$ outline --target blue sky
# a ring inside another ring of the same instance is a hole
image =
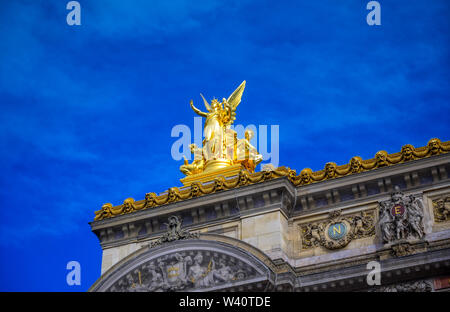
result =
[[[319,171],[329,160],[343,165],[354,155],[370,159],[378,150],[399,151],[403,144],[425,145],[430,138],[450,139],[449,44],[450,4],[447,0],[381,1],[381,26],[367,26],[366,0],[330,1],[326,0],[310,1],[229,1],[201,0],[141,1],[81,0],[81,26],[67,26],[67,1],[24,1],[0,1],[0,166],[2,173],[0,177],[0,291],[85,291],[100,275],[101,249],[88,224],[104,202],[119,204],[127,197],[142,199],[146,192],[159,192],[180,184],[179,162],[171,159],[171,128],[178,124],[193,126],[194,114],[188,105],[191,98],[200,107],[200,91],[209,99],[227,97],[245,78],[247,86],[237,113],[237,124],[279,125],[280,164],[299,170],[306,167]],[[67,286],[66,281],[66,264],[73,259],[81,263],[81,286]]]

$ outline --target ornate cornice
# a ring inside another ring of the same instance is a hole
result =
[[[104,204],[101,210],[96,211],[94,221],[105,219],[120,215],[173,203],[184,200],[252,184],[263,182],[283,177],[287,177],[294,186],[301,186],[373,170],[380,168],[447,153],[450,151],[450,141],[442,142],[436,138],[432,138],[426,146],[416,148],[409,144],[403,146],[400,152],[389,154],[385,151],[380,151],[376,153],[374,158],[363,160],[358,156],[352,157],[349,163],[337,166],[335,162],[330,162],[325,165],[324,169],[314,172],[309,168],[303,169],[298,176],[296,171],[288,167],[266,168],[260,172],[252,173],[242,169],[237,176],[230,179],[226,179],[222,176],[216,177],[212,182],[206,183],[194,182],[188,187],[181,189],[174,187],[170,188],[160,196],[155,193],[147,193],[144,200],[136,201],[132,198],[127,198],[122,205],[114,206],[110,203]]]

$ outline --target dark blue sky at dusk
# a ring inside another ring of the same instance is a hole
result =
[[[450,139],[450,79],[449,29],[450,2],[446,0],[381,1],[381,26],[367,26],[367,0],[329,1],[208,0],[132,1],[81,0],[81,26],[67,26],[67,1],[0,1],[0,204],[0,291],[86,291],[100,275],[101,248],[88,223],[103,203],[121,204],[125,198],[143,199],[146,192],[162,192],[173,186],[181,186],[179,167],[183,162],[171,159],[171,147],[177,138],[170,137],[172,128],[181,123],[193,128],[195,116],[189,106],[190,98],[201,109],[200,91],[207,99],[227,97],[245,79],[247,83],[242,102],[238,107],[236,124],[279,125],[279,164],[299,170],[308,167],[320,171],[329,160],[343,165],[356,155],[371,159],[377,151],[398,152],[404,143],[423,147],[433,136],[445,141]],[[81,263],[81,286],[67,286],[66,281],[66,263],[72,260]]]

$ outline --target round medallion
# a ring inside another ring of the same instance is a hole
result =
[[[403,216],[403,215],[405,212],[405,207],[403,205],[399,204],[395,204],[391,209],[391,215],[395,217],[398,216]]]
[[[328,235],[331,239],[335,240],[339,240],[343,238],[347,233],[347,227],[344,223],[340,222],[339,223],[335,223],[330,225],[328,228]]]

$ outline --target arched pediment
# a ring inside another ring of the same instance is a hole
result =
[[[248,285],[260,285],[272,284],[275,275],[273,271],[273,263],[265,254],[250,245],[238,240],[223,236],[211,234],[202,234],[199,239],[189,239],[170,242],[151,248],[151,245],[144,246],[112,267],[91,287],[89,291],[121,291],[138,292],[161,291],[213,291]]]

